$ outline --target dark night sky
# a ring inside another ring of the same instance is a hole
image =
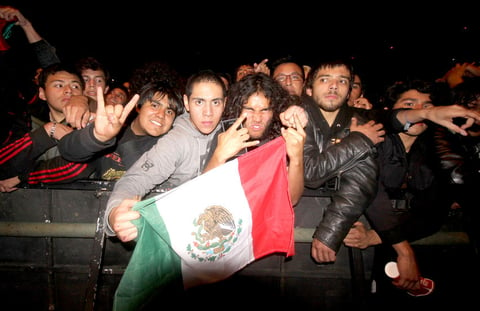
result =
[[[126,79],[133,68],[146,61],[156,59],[168,61],[186,75],[198,69],[207,68],[231,72],[239,63],[259,61],[265,58],[273,59],[290,53],[309,65],[328,57],[346,57],[354,59],[367,84],[379,86],[404,75],[440,76],[458,61],[480,61],[480,22],[474,10],[463,9],[461,13],[450,5],[446,8],[432,7],[422,11],[414,5],[390,2],[388,7],[376,7],[370,10],[363,6],[348,9],[347,3],[339,2],[330,8],[310,2],[309,7],[302,7],[300,1],[294,1],[295,7],[282,6],[278,3],[273,7],[261,7],[258,3],[250,4],[244,2],[237,4],[226,2],[221,6],[196,2],[197,4],[137,1],[124,5],[119,1],[113,2],[100,0],[92,2],[21,1],[3,2],[18,7],[32,22],[39,32],[54,46],[62,59],[73,59],[88,55],[96,56],[109,66],[120,79]],[[107,9],[104,3],[113,3]],[[360,7],[370,14],[362,13]],[[96,9],[95,3],[102,6]]]

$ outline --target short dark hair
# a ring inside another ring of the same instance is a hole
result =
[[[394,82],[393,84],[387,87],[384,98],[384,106],[391,109],[392,107],[398,100],[402,94],[410,90],[415,90],[421,93],[429,94],[433,104],[435,105],[435,96],[439,90],[436,83],[432,81],[414,78]]]
[[[334,59],[332,60],[328,60],[321,62],[314,67],[309,74],[307,78],[306,84],[306,88],[311,88],[319,70],[326,68],[345,67],[349,70],[350,74],[350,88],[349,90],[350,92],[353,84],[355,72],[354,71],[353,64],[350,62],[346,60],[342,59]]]
[[[43,69],[40,74],[38,79],[38,83],[40,87],[45,88],[48,77],[57,73],[58,72],[63,71],[77,76],[78,77],[81,84],[82,90],[85,88],[85,83],[80,73],[74,65],[70,63],[55,63],[53,64],[48,66]]]
[[[193,85],[200,82],[212,82],[217,84],[221,86],[223,91],[223,96],[226,97],[227,90],[225,85],[219,74],[214,71],[210,69],[205,69],[197,72],[191,75],[190,76],[187,80],[185,89],[185,93],[187,97],[190,97],[192,93],[193,89]]]
[[[110,85],[111,81],[110,80],[110,73],[109,71],[104,64],[100,62],[97,58],[90,56],[86,57],[85,57],[78,59],[75,63],[75,65],[77,69],[77,71],[81,73],[83,70],[90,69],[96,71],[98,70],[103,71],[107,85]]]
[[[175,112],[176,116],[181,115],[184,111],[184,106],[182,96],[180,92],[174,87],[165,81],[160,81],[156,82],[152,82],[145,85],[140,91],[140,97],[137,103],[137,107],[142,107],[145,102],[152,99],[155,94],[159,93],[163,95],[168,97],[169,107]]]
[[[293,63],[299,66],[300,67],[303,79],[305,79],[305,73],[303,65],[296,59],[291,55],[286,55],[288,56],[281,57],[274,60],[271,64],[271,74],[273,77],[273,74],[277,67],[282,64],[289,63]]]

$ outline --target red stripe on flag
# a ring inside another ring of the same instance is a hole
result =
[[[286,149],[283,137],[278,137],[270,142],[239,157],[238,162],[240,179],[252,212],[252,233],[254,257],[257,259],[274,252],[282,252],[289,256],[294,255],[294,213],[289,192],[286,162]]]

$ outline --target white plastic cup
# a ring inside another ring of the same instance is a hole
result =
[[[386,264],[384,269],[387,276],[393,279],[398,278],[400,274],[399,273],[397,265],[397,263],[393,261],[391,261]]]
[[[418,297],[419,296],[425,296],[429,294],[433,291],[434,287],[434,281],[430,279],[426,278],[420,277],[420,288],[419,290],[411,291],[407,291],[409,295]],[[391,261],[386,264],[384,269],[387,276],[393,279],[394,279],[398,278],[400,274],[399,275],[398,267],[396,262]]]

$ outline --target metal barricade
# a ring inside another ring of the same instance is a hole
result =
[[[11,193],[0,193],[0,271],[1,275],[0,290],[3,294],[2,301],[11,301],[17,309],[32,300],[37,306],[46,305],[48,310],[110,310],[113,294],[134,248],[134,243],[121,243],[115,238],[105,238],[103,223],[105,206],[114,183],[99,181],[80,181],[72,184],[47,187],[20,189]],[[368,279],[373,252],[343,247],[343,255],[335,265],[316,265],[309,256],[311,242],[314,228],[296,225],[295,232],[296,255],[286,260],[283,256],[271,256],[250,265],[238,273],[239,278],[246,277],[265,278],[282,294],[309,296],[317,308],[326,307],[325,299],[341,302],[346,297],[356,304],[364,299],[368,285]],[[468,243],[468,237],[462,232],[439,232],[437,236],[430,237],[417,243]],[[315,191],[305,191],[304,198],[328,197],[332,189],[326,188]],[[299,206],[299,213],[302,208],[310,213],[315,212],[315,205]],[[318,287],[323,287],[327,296],[318,296]],[[35,296],[21,301],[26,292]],[[312,293],[307,293],[308,287],[312,287]]]

